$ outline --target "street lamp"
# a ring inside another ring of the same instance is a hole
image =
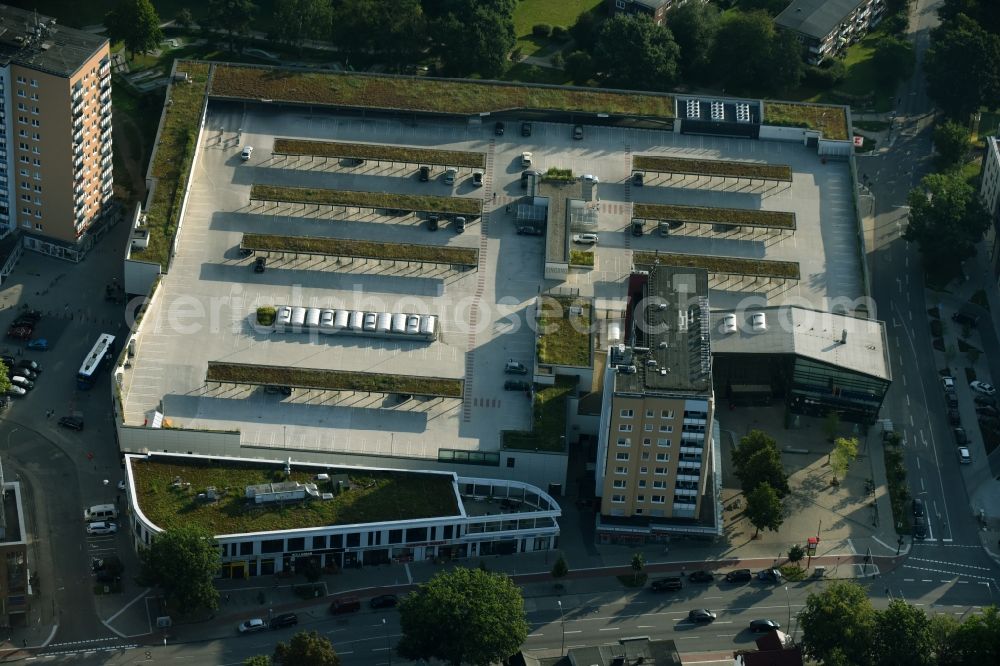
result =
[[[562,605],[561,600],[556,600],[560,611],[561,619],[561,649],[560,656],[565,656],[565,618]]]
[[[788,614],[788,621],[786,626],[791,629],[791,612],[789,594],[788,590],[788,586],[784,586],[784,590],[786,594],[786,603]]]
[[[902,535],[900,535],[899,537],[898,535],[896,556],[899,556],[902,546],[904,543],[904,539]]]
[[[390,641],[389,632],[387,625],[387,619],[383,616],[382,621],[383,626],[385,629],[386,643],[386,647],[388,654],[388,662],[389,666],[391,666],[392,660],[392,654]]]

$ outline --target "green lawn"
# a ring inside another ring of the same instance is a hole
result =
[[[565,445],[567,399],[576,388],[577,381],[575,377],[557,376],[555,385],[542,388],[536,391],[534,399],[533,431],[503,431],[502,438],[504,448],[534,451],[563,452]]]
[[[192,523],[204,527],[216,535],[425,518],[456,515],[458,510],[452,483],[444,476],[399,472],[368,472],[328,469],[329,474],[348,473],[351,488],[339,492],[330,500],[317,499],[273,505],[256,505],[245,500],[245,486],[286,481],[317,484],[319,492],[335,492],[331,482],[314,482],[316,469],[293,470],[287,480],[281,466],[222,467],[147,461],[133,462],[139,506],[153,523],[164,529]],[[196,496],[212,485],[222,497],[214,502],[200,501]]]
[[[572,85],[573,83],[568,74],[563,70],[519,63],[509,68],[501,80],[516,82],[557,85]]]
[[[518,41],[517,45],[525,55],[531,55],[552,43],[550,40],[534,38],[531,31],[535,24],[546,24],[553,26],[571,27],[580,15],[602,4],[604,0],[519,0],[513,14],[515,30]]]

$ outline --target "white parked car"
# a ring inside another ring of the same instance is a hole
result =
[[[248,145],[243,148],[241,155],[241,160],[246,161],[250,159],[254,149],[253,146]]]
[[[117,533],[118,527],[116,523],[104,521],[89,522],[86,529],[88,535],[108,535]]]
[[[766,331],[767,327],[765,314],[761,312],[751,314],[751,323],[752,329],[756,332],[761,332]]]
[[[253,618],[240,623],[237,628],[238,632],[242,634],[264,631],[268,629],[268,625],[260,618]]]
[[[574,243],[583,244],[597,244],[599,239],[598,235],[593,233],[584,233],[582,234],[574,234],[572,238]]]
[[[730,312],[723,317],[721,329],[724,334],[731,334],[737,332],[737,324],[736,315]]]
[[[954,377],[950,376],[942,376],[941,381],[945,392],[950,393],[955,393],[955,381]]]
[[[957,452],[960,463],[964,464],[968,464],[972,462],[970,450],[966,447],[958,447]]]
[[[600,182],[598,177],[594,175],[590,174],[583,174],[582,178],[584,182],[592,183],[596,184]]]
[[[532,164],[532,158],[533,156],[531,152],[527,151],[521,153],[521,167],[530,167]]]
[[[996,389],[991,384],[975,380],[970,383],[970,387],[972,390],[985,395],[991,396],[996,393]]]

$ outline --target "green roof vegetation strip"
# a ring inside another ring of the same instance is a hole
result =
[[[798,280],[800,276],[799,264],[794,262],[702,255],[656,252],[636,252],[633,256],[633,264],[638,265],[652,265],[658,263],[665,266],[704,269],[711,273]]]
[[[562,453],[565,448],[567,401],[570,394],[576,389],[577,377],[557,376],[555,385],[537,388],[534,396],[533,417],[533,431],[503,431],[502,436],[503,447],[508,449]]]
[[[485,154],[480,152],[442,150],[412,147],[340,142],[334,142],[276,138],[274,142],[273,153],[294,156],[312,156],[328,158],[360,159],[470,168],[485,168]]]
[[[217,362],[209,361],[206,381],[237,384],[285,386],[318,390],[384,393],[397,393],[448,398],[462,398],[464,381],[455,379],[332,370],[297,368],[285,366],[274,366]]]
[[[633,167],[638,170],[667,173],[738,178],[751,178],[792,182],[792,169],[787,165],[766,164],[720,160],[680,158],[660,156],[638,155],[633,158]]]
[[[590,336],[592,319],[591,305],[588,299],[569,296],[556,296],[542,295],[541,300],[541,311],[538,321],[537,350],[539,363],[547,365],[557,365],[583,367],[590,365],[591,340]],[[572,314],[571,309],[576,312],[575,308],[580,308],[580,314]]]
[[[482,199],[425,195],[411,195],[375,192],[290,187],[254,184],[251,188],[250,199],[260,201],[384,209],[398,209],[416,212],[432,212],[477,217],[482,214]]]
[[[820,131],[825,139],[834,140],[848,140],[849,136],[846,109],[841,106],[764,101],[763,125],[799,127]]]
[[[216,68],[211,90],[213,97],[267,101],[295,102],[315,106],[335,106],[467,115],[520,109],[586,113],[666,119],[674,119],[674,97],[665,94],[591,89],[484,81],[377,75],[342,72],[311,72],[250,65],[219,64]]]
[[[156,183],[150,204],[146,211],[146,220],[149,242],[146,248],[132,250],[132,259],[157,263],[165,273],[168,269],[170,251],[178,225],[178,220],[197,141],[199,121],[205,99],[210,65],[202,62],[177,61],[175,72],[188,74],[187,82],[173,82],[168,90],[167,97],[169,103],[162,118],[159,139],[152,162],[151,171]]]
[[[452,481],[445,476],[402,472],[386,472],[331,468],[326,471],[332,475],[347,474],[350,488],[340,489],[331,481],[315,481],[316,468],[297,469],[293,463],[291,474],[286,477],[281,466],[245,464],[228,466],[219,463],[201,464],[196,461],[178,463],[151,460],[132,462],[138,505],[149,520],[160,528],[167,529],[187,524],[202,526],[215,535],[234,534],[441,517],[458,515],[459,511]],[[248,503],[244,493],[247,486],[285,481],[317,484],[317,491],[335,493],[333,498],[263,504]],[[203,501],[197,497],[213,486],[219,499],[215,501]]]
[[[637,203],[632,210],[635,218],[664,221],[674,221],[707,224],[730,224],[742,226],[791,230],[796,229],[795,213],[772,211],[657,204],[643,204]]]
[[[297,253],[381,260],[411,261],[464,266],[478,266],[478,250],[474,248],[461,248],[440,246],[390,243],[321,237],[308,237],[245,233],[240,246],[249,250]]]
[[[579,266],[594,267],[594,253],[580,250],[570,250],[570,266]]]

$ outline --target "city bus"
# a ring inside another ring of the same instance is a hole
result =
[[[115,337],[109,334],[101,334],[93,347],[84,359],[77,376],[77,388],[87,390],[91,388],[95,382],[96,376],[103,365],[110,365],[113,361],[113,348]]]

